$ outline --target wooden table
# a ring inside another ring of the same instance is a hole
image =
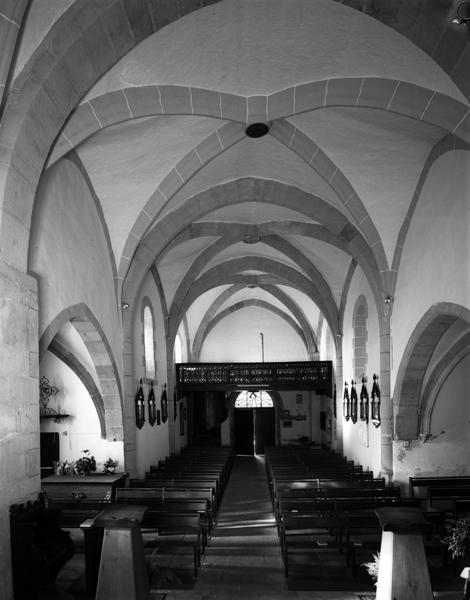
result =
[[[53,475],[46,478],[41,481],[41,487],[51,500],[79,500],[83,499],[92,500],[102,500],[106,499],[111,500],[115,500],[115,491],[117,487],[124,487],[127,473],[117,473],[113,475],[99,474],[92,474],[83,476]]]

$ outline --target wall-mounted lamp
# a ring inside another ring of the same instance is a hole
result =
[[[460,25],[465,24],[463,25],[468,25],[470,22],[470,2],[461,2],[457,7],[456,12],[456,16],[453,18],[452,23]]]

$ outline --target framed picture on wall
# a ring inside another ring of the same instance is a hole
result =
[[[153,388],[153,382],[151,379],[150,386],[150,390],[148,396],[148,419],[151,426],[153,426],[156,420],[156,401]]]
[[[346,421],[349,421],[350,417],[350,400],[348,388],[348,384],[346,381],[345,384],[343,396],[343,416]]]
[[[360,420],[368,423],[369,417],[369,396],[366,384],[365,376],[362,379],[362,385],[360,395]]]
[[[182,437],[185,433],[185,425],[186,413],[183,402],[180,402],[179,410],[180,420],[180,434]]]
[[[165,383],[162,391],[160,403],[161,405],[161,418],[163,423],[167,422],[168,412],[168,405],[167,394],[166,385]]]
[[[135,419],[137,428],[141,429],[145,422],[145,400],[143,391],[142,386],[142,379],[140,379],[140,383],[135,397]]]
[[[358,399],[356,389],[356,383],[353,379],[351,382],[350,405],[350,417],[352,422],[355,423],[357,422],[358,414]]]
[[[377,428],[381,425],[380,406],[380,399],[381,395],[380,390],[378,383],[378,376],[374,374],[373,377],[373,384],[371,392],[370,408],[371,412],[371,421],[373,425]]]

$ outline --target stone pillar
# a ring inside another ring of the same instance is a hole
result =
[[[174,338],[166,336],[166,360],[167,382],[168,412],[168,424],[169,450],[170,454],[176,452],[180,449],[176,439],[177,434],[179,434],[179,430],[176,426],[176,418],[174,408],[174,392],[176,384],[176,378],[174,358]]]
[[[19,503],[36,498],[40,488],[39,390],[38,381],[39,362],[38,329],[37,284],[33,278],[11,267],[0,261],[0,540],[0,597],[5,600],[11,600],[13,596],[12,588],[9,522],[9,506],[14,503]]]
[[[134,355],[133,334],[132,326],[133,320],[133,308],[129,306],[122,314],[123,346],[123,412],[122,416],[124,447],[124,454],[125,470],[129,473],[130,477],[136,477],[137,472],[136,449],[136,432],[135,409],[134,399],[137,391],[137,382],[134,376],[134,364],[133,359]]]
[[[380,338],[380,373],[379,384],[381,395],[381,474],[389,483],[393,478],[393,448],[392,444],[393,428],[393,421],[391,391],[391,330],[390,326],[391,314],[391,304],[385,304],[382,319]]]
[[[14,69],[16,63],[12,60],[16,50],[16,46],[19,42],[19,36],[22,22],[29,0],[16,0],[2,5],[3,18],[0,19],[0,107],[3,103],[3,94],[8,92],[8,84],[12,77],[11,69]]]
[[[432,526],[424,517],[421,510],[416,508],[387,507],[375,509],[383,529],[380,556],[376,596],[377,600],[413,599],[420,600],[430,600],[434,598],[432,591],[423,541],[423,536]]]
[[[336,423],[332,426],[337,428],[333,435],[333,448],[338,452],[343,453],[343,421],[342,406],[343,388],[344,384],[343,379],[342,339],[341,336],[338,340],[336,352],[336,364],[334,370],[334,383],[336,386]]]

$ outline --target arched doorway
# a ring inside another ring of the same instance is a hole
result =
[[[270,446],[275,445],[275,412],[273,399],[269,393],[265,391],[250,391],[246,390],[239,393],[235,401],[234,408],[234,445],[236,454],[247,454],[252,455],[263,454],[266,446]]]

